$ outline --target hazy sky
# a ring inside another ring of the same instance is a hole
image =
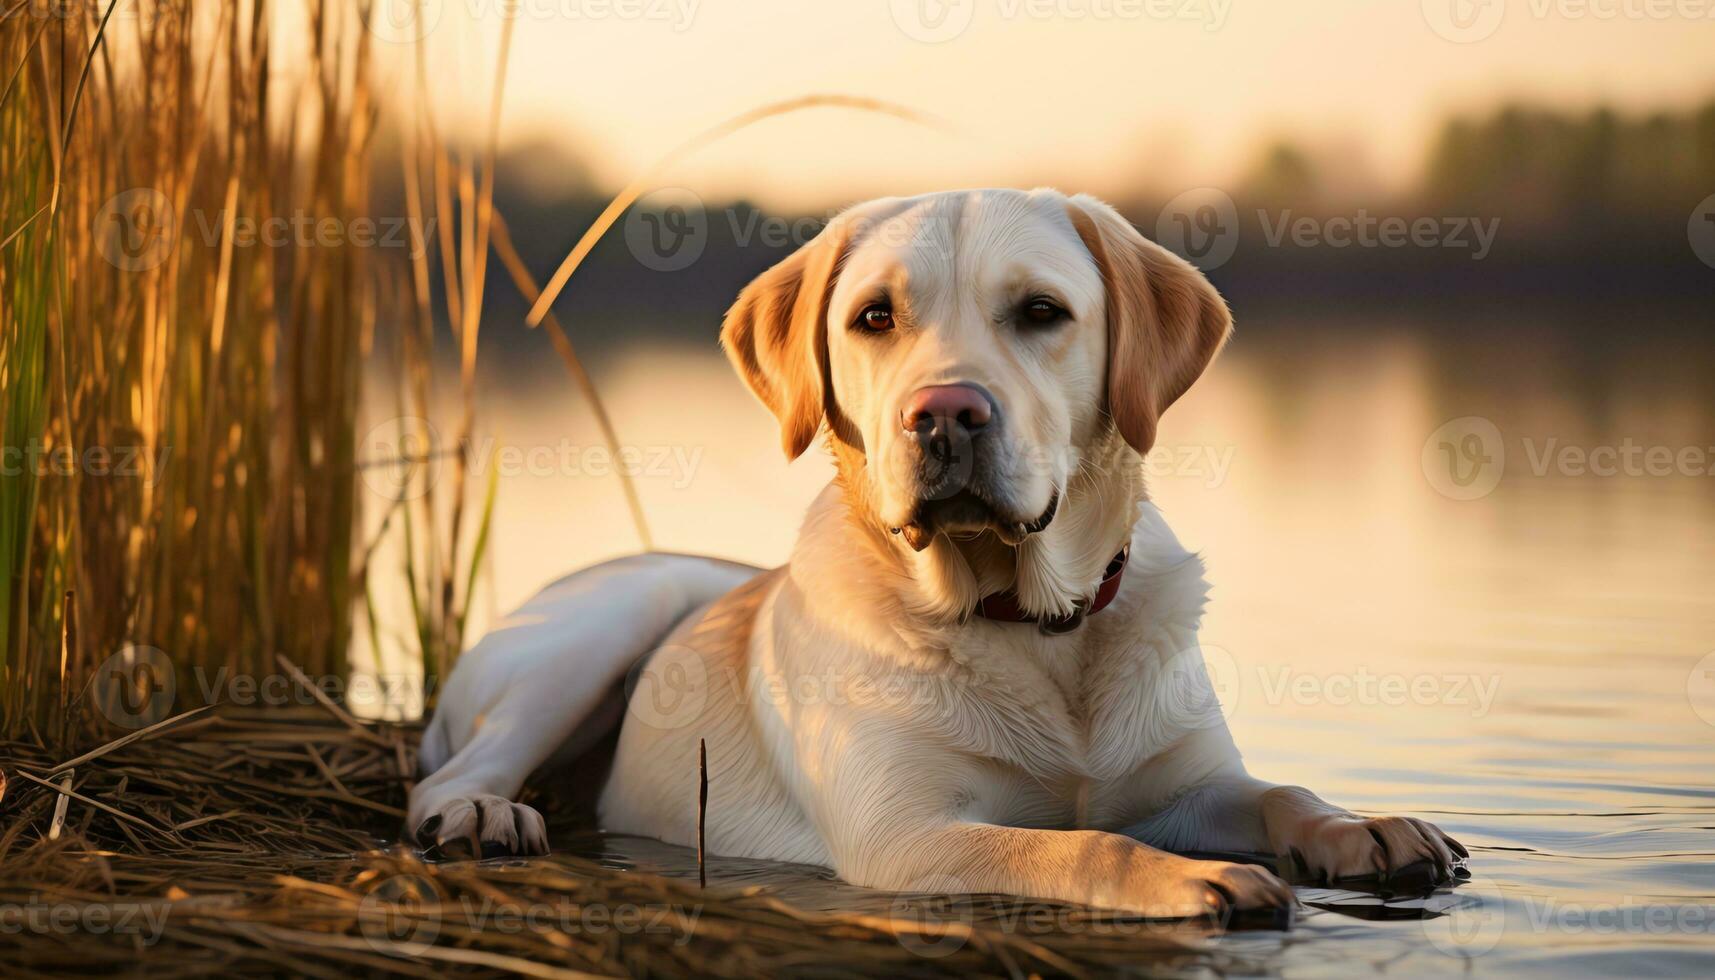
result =
[[[950,134],[833,109],[770,120],[675,167],[665,180],[707,195],[745,193],[775,204],[824,205],[865,196],[965,185],[1046,183],[1101,192],[1142,184],[1169,190],[1230,180],[1268,139],[1290,135],[1390,184],[1410,179],[1435,123],[1452,111],[1486,107],[1501,97],[1522,96],[1564,105],[1683,106],[1715,94],[1715,0],[823,0],[425,0],[436,103],[474,137],[486,128],[498,26],[510,2],[520,9],[502,118],[507,141],[552,139],[577,149],[606,184],[621,184],[684,138],[725,118],[770,101],[808,93],[851,93],[901,102],[950,121]],[[406,91],[408,77],[394,73],[388,91]]]

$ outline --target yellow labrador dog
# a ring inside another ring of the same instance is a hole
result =
[[[1226,304],[1196,269],[1146,239],[1105,203],[1050,191],[979,190],[875,201],[852,209],[744,290],[723,324],[723,346],[747,385],[778,419],[788,457],[801,455],[824,431],[838,474],[811,506],[788,565],[769,571],[689,556],[643,555],[581,571],[545,589],[458,662],[423,742],[425,778],[411,795],[409,826],[420,843],[468,840],[528,854],[547,850],[541,816],[513,800],[529,775],[553,755],[575,754],[624,719],[599,811],[603,828],[690,845],[696,838],[699,739],[709,747],[708,849],[716,854],[824,864],[856,884],[897,890],[1008,893],[1174,917],[1293,905],[1289,886],[1259,866],[1183,857],[1174,851],[1273,853],[1313,877],[1371,876],[1426,862],[1444,876],[1465,849],[1421,819],[1357,816],[1297,787],[1271,785],[1247,774],[1212,693],[1195,638],[1206,592],[1200,560],[1183,549],[1147,497],[1139,457],[1153,446],[1160,417],[1210,363],[1231,329]],[[614,693],[631,671],[623,712]]]

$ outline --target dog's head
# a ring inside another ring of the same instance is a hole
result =
[[[1049,191],[980,190],[875,201],[844,212],[807,245],[750,283],[726,317],[722,344],[748,386],[778,418],[788,457],[800,455],[826,423],[845,484],[861,514],[921,552],[938,538],[1018,547],[1051,529],[1084,467],[1136,465],[1137,459],[1091,459],[1096,448],[1116,444],[1142,455],[1153,445],[1159,415],[1191,385],[1217,351],[1231,327],[1226,305],[1197,269],[1144,238],[1112,208],[1092,198]]]

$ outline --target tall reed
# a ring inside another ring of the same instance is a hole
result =
[[[158,647],[177,668],[259,675],[281,651],[315,677],[343,672],[356,596],[355,428],[386,258],[353,234],[354,220],[369,215],[376,108],[369,83],[370,35],[344,0],[174,2],[85,4],[28,0],[0,14],[0,71],[7,80],[0,112],[0,428],[5,440],[0,486],[0,722],[10,730],[40,723],[83,692],[95,667],[129,645]],[[282,23],[306,43],[280,65]],[[79,626],[60,652],[68,614]]]
[[[476,422],[477,355],[491,242],[497,218],[493,203],[504,83],[516,11],[502,21],[487,129],[480,143],[448,145],[430,101],[428,31],[416,31],[411,63],[416,85],[409,112],[400,125],[404,146],[398,163],[410,225],[434,234],[435,246],[412,250],[408,290],[402,291],[409,314],[398,323],[398,363],[404,367],[396,389],[399,426],[394,432],[393,458],[419,465],[399,475],[398,491],[381,530],[402,535],[402,570],[413,620],[415,648],[428,698],[464,645],[477,577],[484,564],[497,487],[494,469],[480,488],[470,486],[472,448]],[[458,399],[455,428],[444,444],[432,421],[437,400],[435,343],[436,325],[444,316],[456,348]],[[377,606],[372,600],[366,606],[373,632]],[[372,645],[380,655],[379,633],[372,632]],[[420,6],[409,11],[414,18],[425,15]],[[437,478],[450,468],[450,484]],[[439,301],[431,287],[441,285]]]

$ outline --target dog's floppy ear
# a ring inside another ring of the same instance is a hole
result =
[[[1159,416],[1192,385],[1217,353],[1232,328],[1228,305],[1198,269],[1159,245],[1146,239],[1112,207],[1087,195],[1077,195],[1067,204],[1070,218],[1099,267],[1106,293],[1109,345],[1107,391],[1108,410],[1124,440],[1139,454],[1147,453],[1154,444]]]
[[[826,310],[848,238],[846,223],[836,220],[800,249],[750,282],[727,313],[720,338],[728,357],[753,394],[777,417],[788,460],[800,456],[813,440],[823,421],[830,379],[826,336]]]

